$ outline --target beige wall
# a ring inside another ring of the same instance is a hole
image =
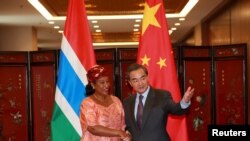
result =
[[[36,51],[37,49],[37,39],[36,34],[37,36],[35,29],[31,27],[24,27],[6,26],[0,26],[0,51]]]
[[[209,35],[210,35],[209,39],[210,45],[219,44],[229,44],[246,43],[250,43],[250,15],[250,1],[248,0],[238,0],[240,1],[236,1],[224,11],[217,17],[212,20],[208,23],[209,25]]]

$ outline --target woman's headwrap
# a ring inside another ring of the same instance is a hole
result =
[[[88,70],[87,74],[87,78],[90,83],[93,83],[102,76],[107,76],[107,72],[106,72],[105,68],[99,65],[97,65],[93,66],[90,70]]]

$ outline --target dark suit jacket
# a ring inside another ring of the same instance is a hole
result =
[[[133,141],[170,141],[170,137],[166,131],[167,118],[169,113],[179,115],[184,114],[187,109],[183,110],[180,105],[180,103],[175,103],[172,98],[170,93],[166,91],[157,89],[150,87],[150,89],[146,100],[145,103],[143,111],[142,127],[141,132],[138,128],[134,114],[135,101],[136,95],[133,95],[124,100],[125,119],[126,125],[126,129],[131,133]]]

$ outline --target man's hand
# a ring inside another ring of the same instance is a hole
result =
[[[191,99],[193,95],[195,89],[190,87],[189,86],[185,93],[183,97],[184,102],[188,103]]]
[[[129,131],[126,131],[127,136],[126,137],[121,140],[123,141],[131,141],[132,139],[131,135]]]

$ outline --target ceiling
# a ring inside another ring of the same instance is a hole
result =
[[[60,48],[61,40],[62,35],[57,30],[63,30],[64,26],[64,20],[56,20],[55,24],[53,25],[49,24],[47,19],[40,14],[27,0],[0,0],[0,26],[30,26],[34,27],[37,31],[38,45],[39,48]],[[97,33],[93,27],[94,24],[89,20],[89,25],[91,30],[92,38],[94,43],[109,43],[132,42],[136,46],[140,33],[137,31],[133,31],[135,22],[135,19],[106,19],[98,20],[99,29],[103,32]],[[172,32],[170,36],[172,43],[176,43],[184,38],[192,31],[195,26],[199,23],[206,17],[215,9],[220,5],[225,3],[225,0],[199,0],[195,6],[185,17],[185,21],[179,21],[179,17],[168,17],[167,20],[169,29],[174,27],[178,28]],[[144,0],[85,0],[86,9],[87,11],[88,17],[92,16],[115,15],[142,15],[144,7]],[[61,16],[65,16],[67,12],[67,8],[68,0],[39,0],[43,5],[52,15],[56,17]],[[183,9],[188,1],[189,0],[163,0],[166,14],[173,14],[180,13]],[[60,29],[54,29],[53,26],[55,25],[60,26]],[[178,26],[174,26],[178,22],[181,24]]]

